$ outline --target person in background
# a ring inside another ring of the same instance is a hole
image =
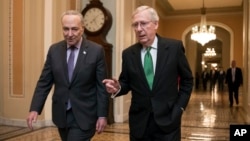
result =
[[[218,73],[218,90],[223,91],[224,90],[224,86],[226,73],[223,69],[222,67],[221,67]]]
[[[114,78],[112,79],[106,79],[102,81],[106,86],[108,93],[112,94],[111,97],[116,97],[127,94],[130,90],[132,95],[131,104],[129,111],[129,119],[130,141],[181,141],[181,118],[190,98],[193,86],[193,78],[188,61],[184,53],[184,47],[181,41],[168,38],[164,38],[157,34],[159,19],[157,12],[152,7],[146,6],[140,6],[133,12],[132,19],[132,27],[135,33],[138,42],[125,49],[122,54],[122,70],[118,80]]]
[[[38,116],[42,111],[47,97],[53,85],[54,85],[54,90],[52,98],[52,120],[57,127],[62,141],[90,141],[96,132],[101,133],[104,129],[107,123],[109,97],[102,82],[107,76],[104,50],[102,46],[83,38],[84,28],[84,24],[82,14],[76,11],[70,10],[62,13],[61,21],[64,40],[63,40],[52,45],[49,49],[45,63],[41,74],[36,86],[32,100],[29,114],[27,118],[28,128],[33,129],[33,123],[37,120]]]
[[[203,89],[205,92],[207,89],[207,83],[209,79],[209,72],[208,74],[207,69],[204,69],[202,72],[201,76]]]
[[[226,76],[226,82],[228,86],[229,96],[229,102],[230,102],[229,106],[232,107],[234,102],[234,99],[235,101],[238,106],[239,102],[238,93],[240,85],[244,84],[243,83],[243,77],[241,68],[237,67],[236,66],[236,61],[234,60],[232,60],[231,65],[231,67],[227,69]]]
[[[215,87],[218,76],[217,70],[213,67],[212,67],[210,71],[209,77],[210,79],[210,91],[214,91],[215,89]]]

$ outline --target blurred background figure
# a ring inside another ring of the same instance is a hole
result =
[[[197,71],[195,74],[195,87],[198,91],[199,87],[200,79],[200,75]]]
[[[216,83],[218,76],[217,70],[213,67],[212,67],[210,71],[210,76],[209,74],[210,78],[210,91],[214,91]]]
[[[209,72],[208,74],[207,69],[204,69],[201,76],[203,88],[203,90],[207,90],[207,83],[209,79]]]
[[[224,85],[225,81],[226,73],[223,69],[223,67],[220,67],[220,69],[218,73],[218,90],[223,91],[224,89]]]
[[[239,104],[238,93],[239,88],[243,83],[243,78],[241,69],[238,67],[236,67],[236,62],[234,59],[231,63],[231,68],[228,68],[227,72],[226,73],[226,83],[228,84],[229,96],[230,107],[234,106],[233,105],[233,96],[237,105]]]

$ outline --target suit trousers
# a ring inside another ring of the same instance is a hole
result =
[[[234,84],[233,84],[229,86],[228,85],[229,94],[229,98],[230,106],[232,106],[234,102],[233,98],[234,98],[237,105],[239,104],[239,100],[238,96],[239,86],[238,86]]]
[[[180,127],[169,133],[165,133],[157,124],[155,121],[154,116],[155,115],[151,114],[148,121],[146,130],[142,138],[137,138],[133,136],[130,133],[130,141],[181,141],[181,129]],[[140,130],[139,128],[138,130]]]
[[[72,111],[72,109],[71,109],[67,111],[67,127],[65,128],[58,128],[59,133],[62,140],[63,141],[90,141],[93,136],[94,136],[95,132],[95,128],[94,128],[90,130],[82,130],[77,123],[75,119],[74,115]]]

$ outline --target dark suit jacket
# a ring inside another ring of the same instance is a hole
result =
[[[215,83],[218,78],[218,72],[219,71],[215,70],[214,71],[214,75],[212,70],[210,70],[210,71],[209,76],[211,83],[212,81],[215,85]]]
[[[71,100],[72,110],[75,116],[77,122],[82,129],[86,130],[91,128],[95,128],[95,124],[98,117],[107,117],[108,113],[108,95],[105,88],[101,81],[107,77],[106,66],[104,52],[103,48],[99,45],[93,42],[83,39],[79,52],[78,58],[76,63],[71,82],[70,83],[68,78],[67,61],[67,46],[65,40],[52,45],[48,52],[46,61],[40,77],[35,90],[30,109],[30,111],[36,111],[40,114],[41,113],[46,99],[54,83],[54,90],[52,98],[52,117],[53,121],[58,127],[63,128],[66,126],[66,110],[68,98]]]
[[[209,73],[207,71],[203,71],[201,77],[202,80],[206,82],[209,80]],[[205,75],[205,73],[206,73],[206,74]]]
[[[131,89],[132,93],[131,105],[129,112],[129,120],[130,132],[133,136],[138,137],[142,136],[147,124],[148,118],[152,112],[156,121],[159,126],[166,132],[170,132],[180,126],[181,122],[181,118],[182,112],[181,107],[185,109],[189,101],[193,85],[193,78],[188,62],[184,53],[184,48],[181,42],[176,40],[170,39],[166,39],[159,36],[158,37],[157,62],[156,67],[155,74],[152,91],[150,89],[147,82],[143,69],[141,58],[141,54],[142,44],[137,43],[124,50],[122,56],[123,61],[122,64],[122,71],[119,78],[119,81],[121,85],[121,92],[116,96],[127,94]],[[180,86],[178,90],[178,76],[180,76]]]
[[[242,72],[240,68],[236,67],[235,72],[235,81],[233,84],[232,77],[232,68],[229,68],[226,73],[226,82],[230,88],[234,83],[234,86],[239,87],[242,83],[243,85],[243,79]]]

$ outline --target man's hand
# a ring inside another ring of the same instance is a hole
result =
[[[103,132],[107,124],[107,119],[105,117],[101,117],[99,118],[98,119],[96,125],[96,132],[99,134]]]
[[[32,130],[33,130],[33,126],[32,124],[34,121],[34,124],[37,120],[38,114],[36,111],[31,111],[28,116],[26,120],[27,122],[28,127]]]
[[[105,84],[107,92],[111,94],[113,94],[117,92],[120,88],[120,84],[118,80],[114,79],[104,79],[102,82]]]

